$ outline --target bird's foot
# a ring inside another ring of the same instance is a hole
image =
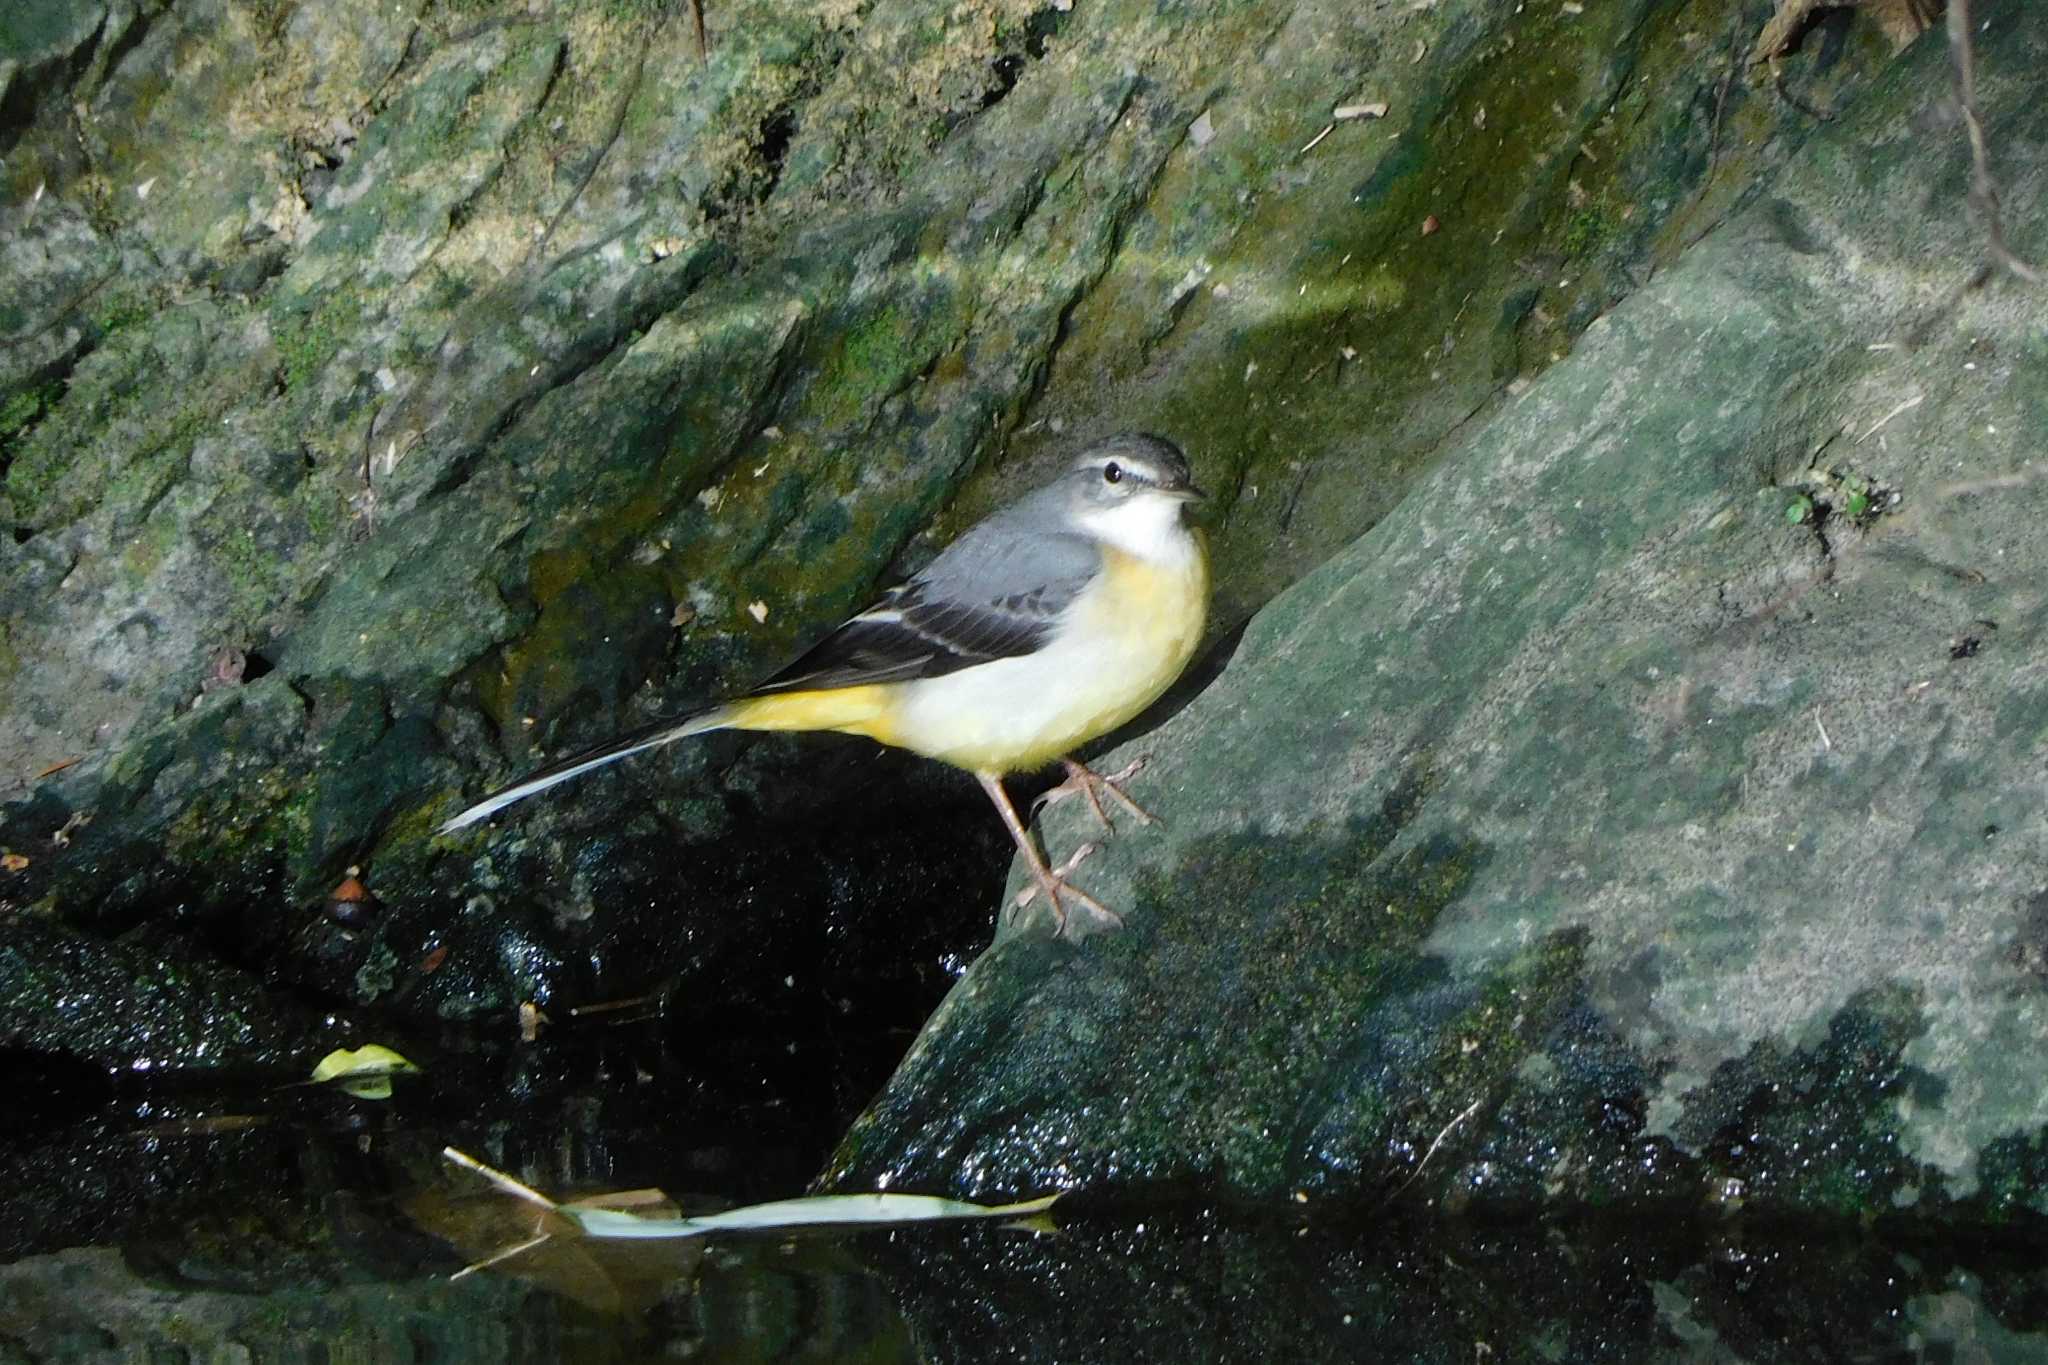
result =
[[[1013,913],[1023,911],[1042,891],[1046,896],[1055,916],[1055,937],[1067,937],[1070,913],[1067,902],[1085,911],[1095,929],[1119,929],[1124,926],[1122,917],[1085,892],[1066,882],[1074,870],[1098,849],[1098,844],[1082,843],[1067,860],[1055,869],[1034,868],[1034,880],[1021,889],[1013,903]]]
[[[1144,825],[1158,824],[1157,819],[1132,799],[1121,786],[1142,771],[1149,761],[1149,756],[1141,755],[1114,774],[1099,774],[1080,762],[1070,759],[1060,760],[1068,775],[1065,781],[1038,797],[1033,806],[1034,816],[1042,809],[1078,795],[1085,797],[1091,810],[1104,829],[1113,833],[1115,828],[1100,799],[1099,792],[1105,792]]]

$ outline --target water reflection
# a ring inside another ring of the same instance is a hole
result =
[[[1182,1202],[1110,1209],[1073,1199],[1030,1228],[990,1224],[631,1245],[556,1241],[459,1280],[452,1273],[534,1236],[536,1213],[441,1159],[449,1143],[559,1197],[653,1185],[682,1195],[686,1211],[795,1194],[847,1119],[841,1103],[792,1104],[762,1084],[763,1058],[747,1058],[759,1096],[670,1065],[620,1032],[576,1066],[566,1051],[461,1052],[450,1048],[385,1104],[300,1086],[184,1092],[155,1077],[145,1098],[63,1108],[0,1136],[0,1360],[723,1361],[1688,1361],[2048,1361],[2048,1260],[2039,1244],[1906,1240],[1709,1221],[1682,1209],[1618,1219],[1502,1225],[1401,1213],[1341,1222],[1304,1206],[1232,1213]],[[836,1075],[852,1074],[857,1057],[842,1047],[822,1055]]]
[[[430,1237],[391,1205],[392,1222],[364,1224],[364,1205],[317,1200],[329,1217],[247,1208],[184,1232],[159,1226],[118,1248],[73,1248],[0,1266],[0,1339],[26,1360],[206,1358],[414,1360],[1029,1361],[2040,1361],[2048,1356],[2048,1269],[2026,1249],[1801,1236],[1667,1223],[1478,1226],[1401,1218],[1354,1226],[1286,1225],[1193,1208],[1066,1217],[1047,1230],[984,1225],[662,1244],[562,1244],[457,1281],[448,1277],[472,1253],[453,1244],[499,1234],[458,1231],[447,1210],[467,1197],[436,1188],[399,1201],[440,1200]],[[242,1229],[263,1245],[269,1274],[220,1271],[216,1241]],[[323,1248],[280,1241],[284,1226],[327,1239]]]

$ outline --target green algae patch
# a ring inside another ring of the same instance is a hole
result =
[[[361,294],[353,288],[341,287],[312,297],[294,298],[280,304],[273,312],[272,332],[275,343],[279,376],[287,391],[302,391],[319,379],[345,343],[361,325]]]
[[[950,1188],[962,1193],[1083,1185],[1185,1188],[1252,1201],[1383,1193],[1409,1173],[1389,1151],[1420,1151],[1425,1137],[1514,1070],[1578,970],[1574,945],[1548,944],[1484,977],[1457,980],[1422,945],[1486,858],[1485,850],[1445,832],[1403,840],[1423,798],[1420,778],[1388,797],[1375,817],[1283,837],[1236,834],[1195,839],[1171,873],[1143,876],[1122,933],[1090,938],[1083,949],[1036,934],[1013,934],[977,964],[948,1000],[882,1100],[855,1124],[821,1180],[829,1188]],[[1445,1028],[1422,1082],[1396,1081],[1372,1060],[1388,1038],[1417,1003]],[[1198,993],[1206,1008],[1201,1021],[1184,1018],[1168,1003]],[[1103,1051],[1115,1050],[1118,1066],[1100,1066]]]
[[[1235,69],[1173,128],[1206,117],[1210,141],[1189,136],[1167,157],[1105,276],[1071,312],[1044,402],[1073,429],[1142,426],[1187,442],[1205,483],[1221,489],[1215,543],[1219,635],[1338,544],[1372,526],[1474,421],[1575,349],[1580,333],[1715,221],[1813,126],[1747,86],[1714,37],[1748,22],[1726,2],[1673,5],[1637,1],[1576,9],[1532,5],[1479,14],[1434,11],[1383,32],[1339,26],[1280,70]],[[1389,105],[1385,118],[1324,125],[1287,96],[1302,88],[1328,90],[1337,104],[1355,90]],[[1824,75],[1830,99],[1881,69],[1889,56],[1860,41]],[[1214,18],[1221,49],[1275,22],[1262,6],[1241,6]],[[1000,494],[991,479],[970,489],[964,513],[984,511]],[[1027,429],[1019,436],[1029,452],[1055,444]]]
[[[37,425],[57,407],[64,394],[64,385],[54,379],[17,389],[0,402],[0,478],[4,478],[15,457],[15,452]]]
[[[2024,1233],[2038,1239],[2048,1231],[2048,1167],[2048,1125],[2028,1133],[2020,1131],[1992,1141],[1979,1152],[1976,1162],[1978,1191],[1966,1204],[1987,1226]]]
[[[1944,1088],[1937,1078],[1904,1061],[1905,1049],[1926,1030],[1923,1002],[1913,988],[1888,983],[1859,991],[1834,1014],[1823,1038],[1808,1048],[1787,1047],[1781,1040],[1765,1040],[1719,1065],[1705,1084],[1686,1094],[1674,1134],[1700,1154],[1712,1186],[1705,1193],[1729,1213],[1746,1206],[1868,1223],[1887,1217],[1943,1187],[1938,1170],[1910,1157],[1898,1105],[1907,1098],[1922,1106],[1939,1106]]]
[[[538,718],[617,709],[636,680],[648,677],[663,654],[672,634],[665,581],[655,569],[627,564],[610,566],[603,574],[580,575],[557,582],[529,629],[502,653],[496,688],[485,678],[480,693],[491,713],[516,731]]]

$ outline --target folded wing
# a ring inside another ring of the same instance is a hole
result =
[[[1044,647],[1062,614],[1099,571],[1100,551],[1084,538],[1059,534],[1023,534],[997,521],[985,524],[947,550],[927,569],[848,621],[755,690],[755,694],[853,686],[940,676],[1000,658],[1025,655]]]

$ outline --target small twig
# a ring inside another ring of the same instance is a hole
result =
[[[1301,154],[1305,154],[1312,150],[1333,132],[1337,124],[1331,123],[1320,132],[1301,148]]]
[[[1907,331],[1905,340],[1908,348],[1915,351],[1925,344],[1936,326],[1953,311],[1963,298],[1987,283],[1996,270],[1995,264],[1987,262],[1979,265],[1920,321]]]
[[[1708,167],[1710,173],[1717,159],[1724,112],[1729,93],[1738,71],[1742,65],[1741,40],[1742,29],[1739,24],[1731,28],[1730,63],[1719,87],[1711,126]]]
[[[1843,433],[1846,424],[1838,424],[1827,437],[1818,443],[1810,454],[1807,467],[1808,470],[1816,469],[1825,453]]]
[[[1898,416],[1920,405],[1924,400],[1924,395],[1917,395],[1901,402],[1872,425],[1858,440],[1866,440]]]
[[[1907,344],[1916,350],[1967,295],[1984,286],[2000,268],[2029,283],[2041,283],[2041,273],[2010,250],[2004,240],[1997,187],[1989,166],[1988,143],[1977,108],[1974,74],[1974,48],[1970,0],[1951,0],[1947,12],[1947,33],[1951,54],[1957,102],[1964,121],[1972,159],[1971,187],[1965,200],[1982,216],[1989,260],[1979,264],[1950,294],[1907,333]]]
[[[556,1202],[529,1186],[452,1147],[444,1147],[442,1155],[448,1161],[478,1174],[503,1192],[525,1200],[551,1212],[558,1210]]]
[[[2040,472],[2030,467],[2021,472],[2010,475],[1989,477],[1955,482],[1938,487],[1935,491],[1936,497],[1949,498],[1967,496],[1984,493],[2009,491],[2025,487],[2039,480],[2041,476]]]
[[[1390,1204],[1420,1177],[1427,1165],[1455,1128],[1461,1124],[1480,1108],[1484,1100],[1484,1096],[1474,1101],[1439,1133],[1426,1151],[1409,1178],[1388,1195],[1382,1205]]]
[[[102,276],[52,312],[46,320],[23,332],[10,336],[0,337],[0,349],[9,349],[40,337],[53,329],[75,314],[103,288],[121,273],[117,269]]]
[[[623,1010],[661,1002],[661,992],[651,992],[637,996],[570,1008],[567,1012],[570,1018],[578,1018]]]
[[[411,57],[420,32],[422,16],[426,7],[425,0],[421,0],[412,14],[405,41],[396,57],[376,84],[356,109],[353,118],[367,122],[370,116],[384,107],[383,98],[392,82]]]
[[[708,39],[703,4],[703,0],[691,0],[691,10],[695,28],[695,35],[699,53],[700,63],[708,61]]]
[[[1283,535],[1288,533],[1302,497],[1309,474],[1308,464],[1303,463],[1280,520],[1279,529]]]
[[[528,262],[537,260],[541,252],[551,244],[553,235],[587,189],[620,137],[633,100],[637,95],[644,76],[646,53],[644,48],[636,58],[631,77],[624,84],[602,143],[584,159],[584,166],[568,196],[563,200],[528,250]],[[701,0],[692,0],[698,16],[698,38],[700,49],[700,61],[704,59]],[[550,185],[554,179],[554,169],[551,164]]]
[[[1833,746],[1830,738],[1818,713],[1815,713],[1814,719],[1824,750],[1831,750]]]
[[[2031,265],[2014,255],[2004,241],[1997,187],[1989,166],[1987,142],[1976,104],[1971,9],[1969,0],[1950,0],[1947,15],[1947,33],[1953,61],[1958,102],[1965,122],[1972,158],[1972,183],[1967,200],[1982,218],[1992,261],[2026,282],[2040,283],[2043,275]]]
[[[553,1239],[553,1233],[541,1233],[527,1240],[505,1248],[481,1261],[467,1265],[449,1276],[451,1282],[458,1280],[506,1261]]]

